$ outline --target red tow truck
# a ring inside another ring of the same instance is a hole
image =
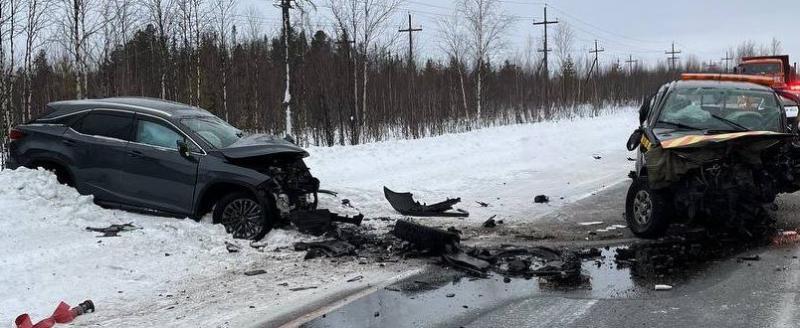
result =
[[[756,75],[769,77],[773,79],[772,88],[778,90],[785,91],[800,95],[800,80],[797,76],[796,67],[790,64],[789,55],[779,55],[777,56],[765,56],[743,57],[740,63],[735,68],[735,73],[747,75]]]

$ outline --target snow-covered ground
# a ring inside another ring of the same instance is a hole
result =
[[[36,319],[49,314],[61,299],[73,305],[90,298],[97,304],[97,313],[78,318],[78,325],[114,327],[190,326],[195,327],[239,327],[263,321],[291,311],[304,304],[349,290],[370,286],[415,269],[408,263],[360,265],[357,260],[335,262],[325,259],[302,261],[303,254],[291,250],[292,243],[309,238],[290,231],[275,230],[266,237],[267,249],[259,251],[229,237],[221,227],[202,222],[155,217],[100,208],[68,186],[58,185],[52,173],[22,169],[0,172],[0,265],[0,327],[11,323],[17,315],[27,311]],[[463,203],[458,206],[472,213],[468,219],[431,219],[437,222],[476,226],[492,215],[521,225],[564,204],[622,180],[631,166],[624,144],[637,121],[634,109],[622,109],[593,118],[489,128],[470,132],[416,140],[390,141],[351,147],[311,148],[308,163],[325,188],[340,192],[339,198],[324,197],[321,205],[341,209],[340,200],[346,197],[368,217],[398,217],[384,200],[382,186],[398,191],[412,191],[419,200],[431,203],[450,197],[462,197]],[[132,223],[143,229],[120,233],[121,237],[99,238],[84,227],[100,227],[115,223]],[[229,253],[225,247],[226,240],[243,246],[240,253]],[[533,199],[538,193],[550,196],[551,204],[534,204]],[[244,271],[263,269],[267,274],[245,277]],[[313,286],[318,288],[293,292],[291,288]],[[346,280],[362,274],[364,279],[354,283]],[[482,209],[475,201],[489,202],[490,206]],[[372,221],[368,224],[382,225],[384,221]]]
[[[322,182],[322,188],[340,192],[339,199],[347,198],[369,217],[400,217],[383,198],[383,185],[397,192],[410,191],[419,202],[434,203],[448,198],[461,197],[462,202],[456,206],[471,213],[468,219],[435,219],[437,223],[451,225],[477,225],[494,215],[508,223],[527,223],[563,204],[575,201],[612,184],[625,180],[633,165],[628,159],[631,155],[625,148],[625,142],[638,123],[636,110],[632,108],[614,109],[598,117],[487,128],[466,133],[453,134],[415,140],[400,140],[354,146],[346,146],[310,148],[308,163],[312,171]],[[534,203],[534,197],[541,194],[549,196],[551,202],[545,205]],[[324,198],[325,205],[335,206],[336,199]],[[476,202],[489,203],[490,207],[483,207]]]

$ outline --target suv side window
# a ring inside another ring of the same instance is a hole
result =
[[[185,139],[183,135],[172,128],[165,125],[156,120],[140,117],[137,119],[135,139],[133,140],[138,143],[160,147],[177,150],[177,141],[183,140]]]
[[[107,111],[92,111],[85,116],[78,122],[71,127],[76,131],[86,135],[106,137],[129,141],[133,124],[133,114],[119,113]]]

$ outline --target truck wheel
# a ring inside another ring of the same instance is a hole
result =
[[[649,188],[647,180],[643,179],[633,180],[627,194],[625,216],[630,229],[637,236],[643,238],[657,238],[664,235],[669,225],[671,217],[671,206],[662,192],[655,192]]]
[[[256,198],[249,193],[243,192],[236,192],[227,195],[221,198],[214,207],[213,218],[215,223],[219,223],[223,225],[228,233],[232,234],[234,238],[241,239],[260,240],[271,230],[274,223],[270,214],[272,213],[268,205],[261,204]]]

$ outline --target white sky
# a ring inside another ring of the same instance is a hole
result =
[[[600,47],[605,49],[600,58],[607,63],[618,58],[624,61],[630,55],[649,64],[666,58],[665,52],[675,40],[677,50],[684,51],[680,56],[695,55],[702,61],[719,61],[725,54],[726,49],[733,47],[745,40],[751,40],[759,44],[767,44],[774,36],[783,43],[784,53],[789,53],[793,61],[800,61],[800,0],[776,0],[764,1],[742,0],[669,0],[664,1],[642,0],[559,0],[548,2],[548,19],[568,23],[576,33],[575,56],[586,54],[595,39],[599,39]],[[423,27],[424,31],[415,34],[418,53],[425,57],[438,57],[440,53],[437,43],[439,36],[437,22],[443,15],[451,15],[455,9],[453,0],[406,0],[402,10],[398,11],[389,31],[393,33],[407,18],[408,11],[414,15],[415,25]],[[514,53],[522,53],[528,39],[536,37],[537,47],[542,34],[541,26],[535,27],[531,25],[533,19],[542,20],[544,2],[523,0],[499,0],[507,14],[517,17],[506,37],[507,44],[506,57],[512,57]],[[266,31],[276,31],[279,27],[279,9],[274,7],[271,0],[241,0],[241,11],[254,5],[262,13]],[[319,23],[322,29],[333,31],[326,0],[316,0],[319,7],[316,14],[320,18],[311,20]],[[407,42],[405,37],[398,40],[401,52]]]

